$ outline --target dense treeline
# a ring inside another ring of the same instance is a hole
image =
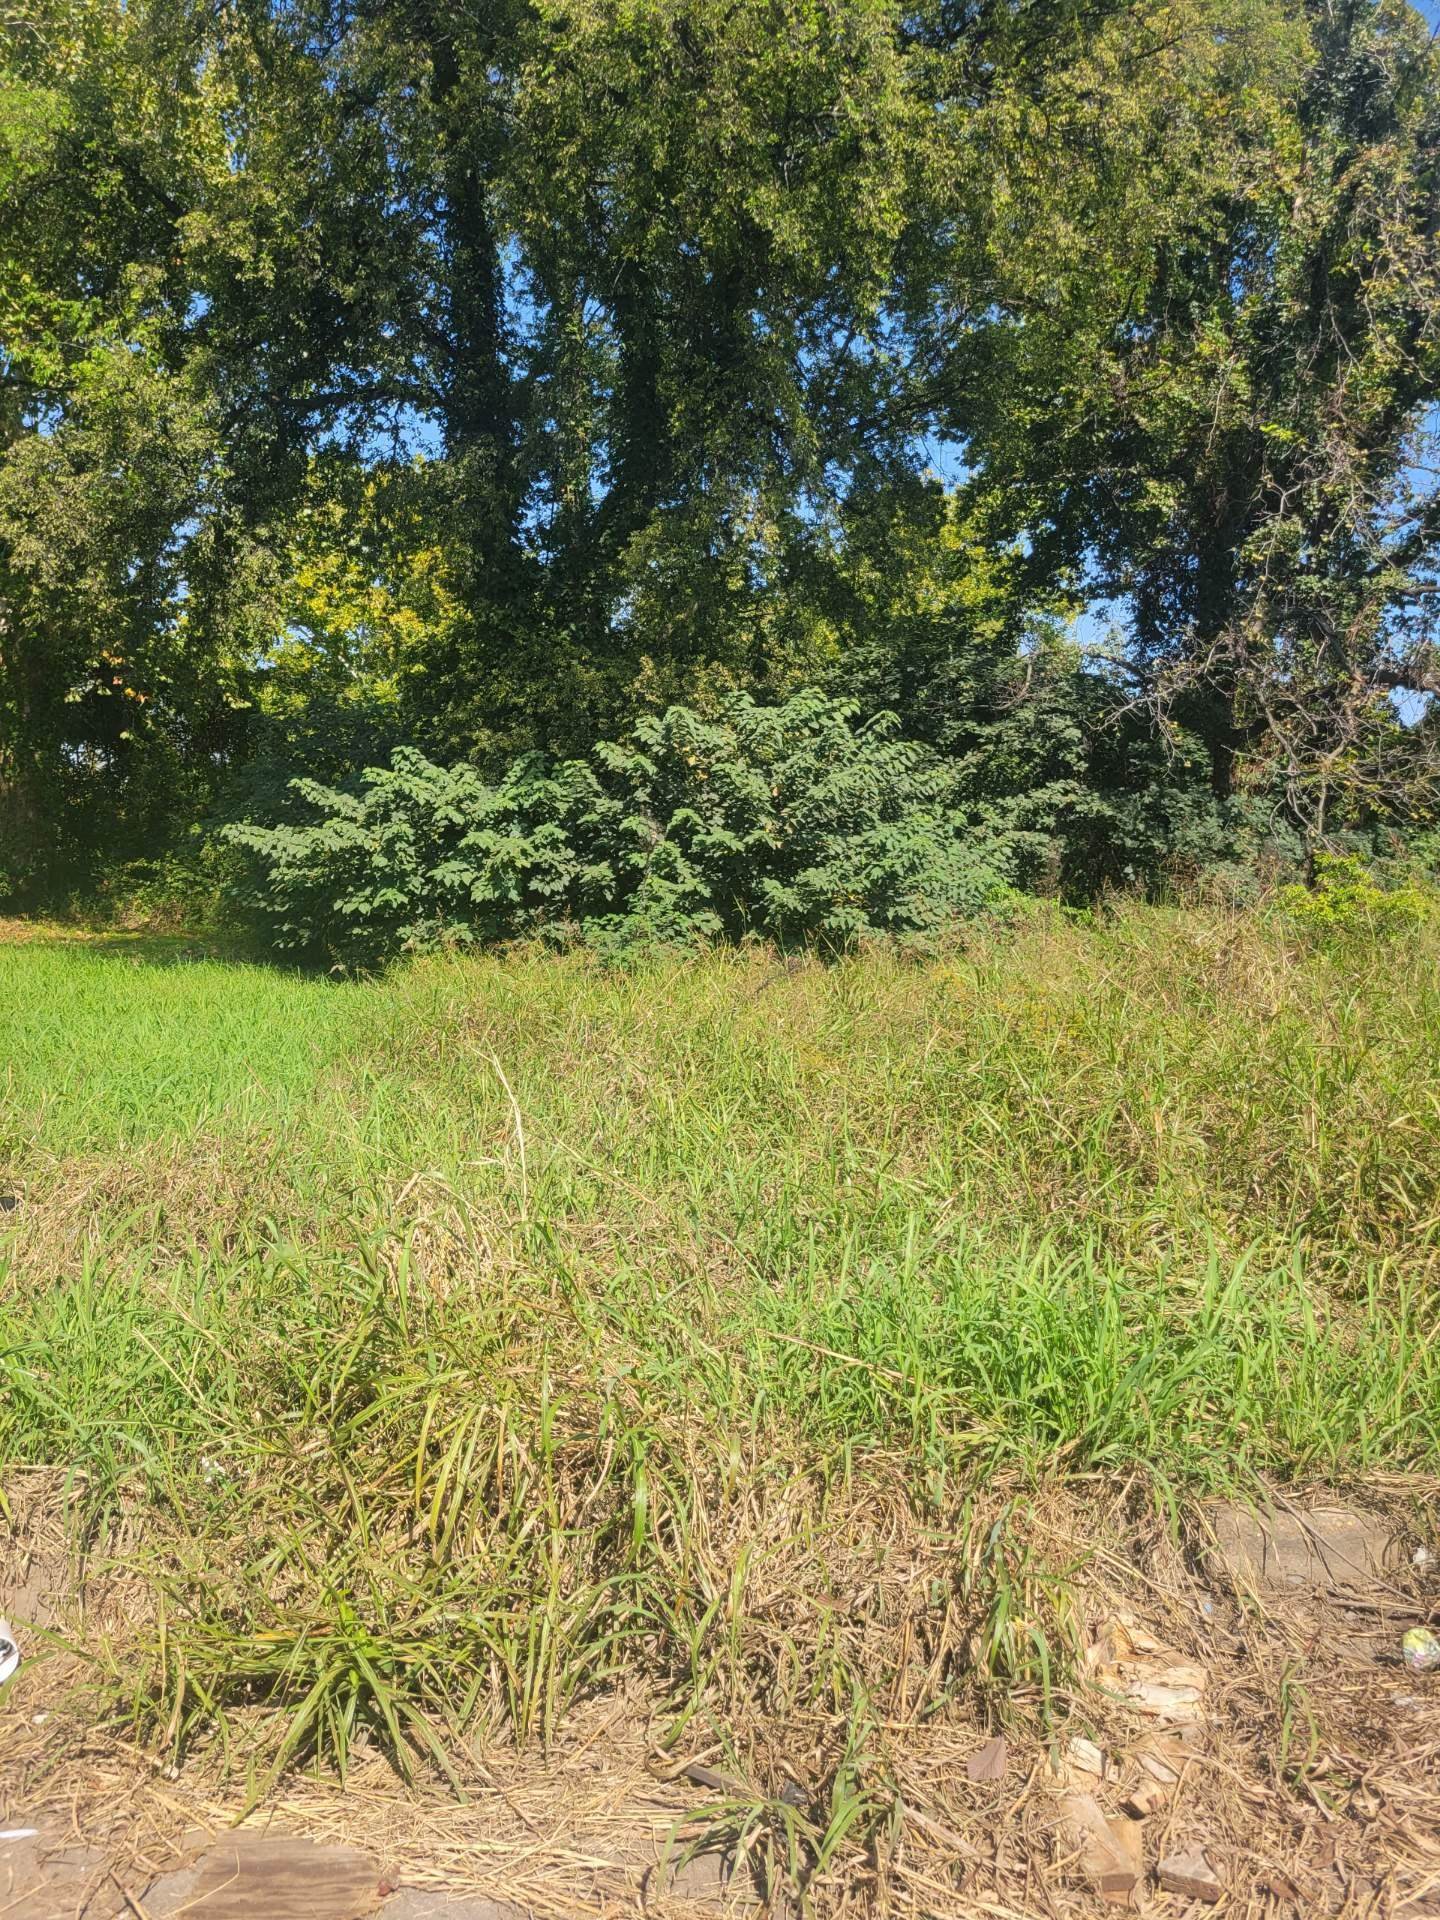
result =
[[[1397,0],[347,0],[7,0],[0,71],[0,887],[34,894],[185,845],[195,823],[294,817],[293,775],[349,790],[399,745],[503,784],[537,752],[573,763],[677,704],[700,726],[818,689],[859,730],[883,712],[944,771],[948,816],[1004,838],[1012,874],[1073,889],[1427,824],[1434,792],[1440,490],[1430,442],[1440,378],[1440,57],[1419,15]]]

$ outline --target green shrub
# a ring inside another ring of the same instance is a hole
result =
[[[892,718],[856,727],[853,707],[809,691],[771,709],[738,695],[713,722],[680,707],[639,723],[627,743],[600,743],[585,760],[552,763],[527,755],[493,786],[467,764],[442,769],[411,748],[395,751],[390,769],[369,768],[355,794],[300,780],[292,784],[316,817],[301,825],[232,825],[226,835],[254,859],[254,898],[276,944],[370,966],[401,950],[540,934],[610,948],[754,936],[846,948],[869,936],[923,935],[1005,898],[1009,871],[1006,842],[973,832],[953,803],[952,773],[943,761],[919,744],[897,738]]]
[[[1322,854],[1315,856],[1313,885],[1292,885],[1280,890],[1279,906],[1296,925],[1319,935],[1368,934],[1386,936],[1412,929],[1433,916],[1438,901],[1434,892],[1414,883],[1387,889],[1381,886],[1359,856],[1351,854]]]

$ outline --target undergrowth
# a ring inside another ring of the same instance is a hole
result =
[[[959,804],[954,770],[922,745],[899,737],[893,715],[859,726],[855,707],[811,690],[772,708],[736,694],[714,721],[679,706],[638,722],[627,742],[600,742],[586,759],[555,763],[527,754],[494,786],[467,764],[439,768],[414,749],[397,749],[390,768],[368,768],[352,793],[302,779],[291,783],[303,820],[229,825],[222,838],[249,855],[250,902],[275,947],[362,968],[410,952],[535,936],[611,954],[750,937],[845,951],[866,938],[931,934],[1010,898],[1009,882],[1027,835],[999,831]]]
[[[138,1602],[126,1633],[86,1651],[117,1709],[176,1753],[200,1748],[264,1786],[293,1763],[344,1770],[362,1732],[410,1774],[468,1779],[476,1741],[554,1738],[577,1698],[640,1678],[665,1704],[662,1744],[819,1713],[838,1729],[828,1843],[865,1818],[853,1744],[896,1671],[895,1564],[927,1663],[914,1711],[1051,1712],[1076,1631],[1070,1574],[1037,1547],[1036,1503],[1083,1480],[1140,1487],[1161,1525],[1195,1491],[1440,1466],[1440,1353],[1432,1344],[1440,1120],[1434,932],[1335,947],[1293,938],[1285,922],[1130,907],[1086,922],[1041,913],[926,964],[874,952],[827,968],[750,952],[613,969],[542,953],[418,963],[375,982],[339,984],[185,957],[176,944],[0,945],[5,1070],[0,1165],[19,1204],[0,1218],[0,1458],[69,1475],[76,1513],[111,1531]]]

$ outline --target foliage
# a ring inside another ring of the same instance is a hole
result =
[[[923,316],[951,427],[982,449],[982,479],[1003,525],[1028,534],[1039,580],[1067,563],[1119,611],[1126,687],[1163,728],[1176,723],[1201,740],[1222,798],[1244,784],[1246,762],[1270,773],[1294,822],[1319,837],[1401,797],[1423,814],[1433,805],[1436,766],[1389,704],[1393,690],[1434,691],[1434,551],[1440,518],[1429,440],[1440,359],[1440,245],[1433,213],[1440,54],[1418,14],[1404,4],[1309,6],[1294,13],[1245,0],[1159,0],[1013,51],[981,112],[954,124],[961,153],[1005,152],[1010,164],[971,174],[994,319],[947,339]],[[961,294],[977,262],[955,252],[936,264]],[[1003,11],[989,53],[1009,45]]]
[[[1323,936],[1360,934],[1370,937],[1391,937],[1428,921],[1440,908],[1440,897],[1433,888],[1413,883],[1387,888],[1379,884],[1358,855],[1321,853],[1315,856],[1313,886],[1293,885],[1280,890],[1279,905],[1292,922],[1305,931]]]
[[[626,743],[600,743],[586,760],[550,764],[530,755],[492,787],[469,765],[439,768],[414,749],[398,749],[389,769],[370,768],[353,795],[303,780],[296,790],[319,818],[308,824],[231,824],[225,837],[257,858],[257,902],[281,945],[369,965],[405,948],[505,939],[542,931],[618,948],[726,937],[850,946],[867,936],[928,933],[1004,898],[1008,863],[1002,841],[973,833],[952,803],[952,776],[944,763],[879,719],[856,729],[854,709],[804,692],[775,709],[738,695],[714,722],[679,707],[639,724]]]
[[[0,36],[0,693],[0,884],[37,890],[165,852],[202,816],[286,820],[292,776],[343,786],[402,741],[491,778],[529,750],[573,760],[677,704],[713,720],[737,692],[770,704],[817,685],[955,761],[960,801],[1014,848],[1017,874],[1082,896],[1127,877],[1155,887],[1175,861],[1244,860],[1267,814],[1277,841],[1432,826],[1437,792],[1435,578],[1440,512],[1426,439],[1440,368],[1440,236],[1433,214],[1439,53],[1403,0],[1158,0],[902,6],[890,0],[501,0],[495,5],[208,7],[191,0],[33,0]]]

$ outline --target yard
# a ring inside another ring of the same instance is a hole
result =
[[[1040,908],[928,960],[872,953],[831,966],[723,951],[617,969],[539,952],[417,962],[370,980],[333,980],[205,956],[181,940],[12,928],[0,949],[0,1455],[13,1565],[67,1569],[32,1629],[8,1598],[28,1659],[0,1700],[7,1821],[122,1778],[197,1818],[277,1807],[304,1830],[365,1837],[434,1884],[479,1887],[541,1913],[600,1913],[637,1884],[639,1843],[675,1854],[736,1839],[764,1883],[827,1911],[883,1894],[899,1911],[1082,1911],[1101,1883],[1055,1821],[1080,1743],[1131,1751],[1135,1704],[1092,1682],[1107,1630],[1201,1667],[1207,1740],[1160,1837],[1209,1847],[1237,1911],[1395,1912],[1433,1881],[1439,1697],[1398,1664],[1401,1631],[1430,1617],[1423,1570],[1440,1454],[1440,1352],[1432,1338],[1440,1236],[1440,981],[1434,932],[1320,946],[1263,917],[1126,905],[1085,917]],[[1344,1501],[1403,1543],[1375,1599],[1222,1581],[1206,1551],[1220,1500]],[[1001,1737],[999,1785],[965,1759]]]

